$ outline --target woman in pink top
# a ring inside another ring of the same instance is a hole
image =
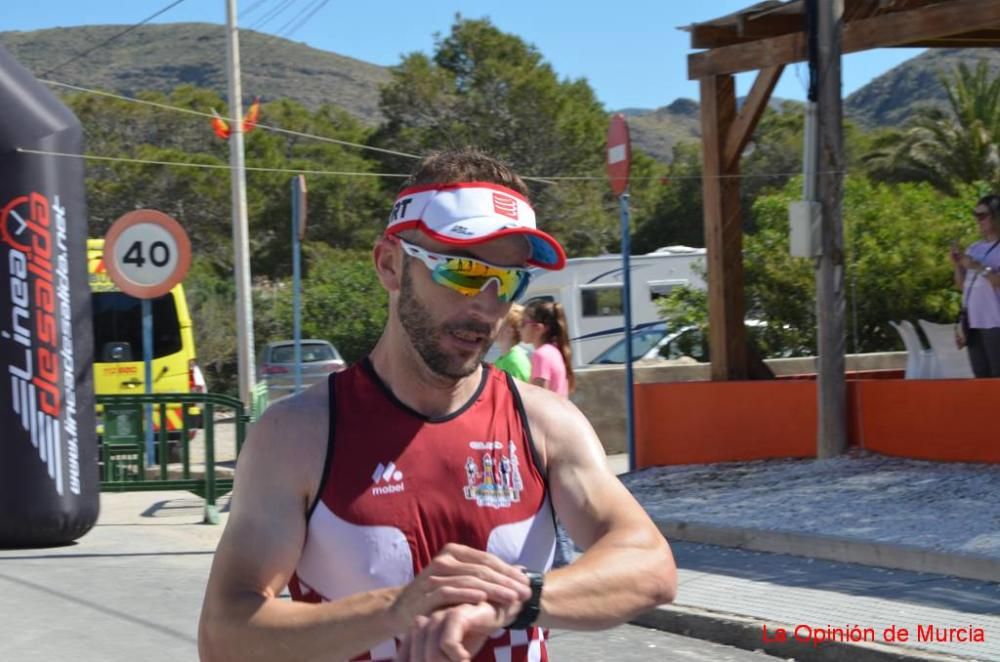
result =
[[[575,380],[572,370],[572,356],[568,334],[568,328],[563,308],[558,303],[535,301],[525,307],[521,330],[522,339],[536,347],[531,357],[531,382],[567,397],[575,389]]]

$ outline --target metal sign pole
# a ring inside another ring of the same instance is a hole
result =
[[[292,177],[291,186],[292,208],[292,253],[293,267],[293,328],[294,350],[294,393],[302,391],[302,363],[301,340],[301,272],[300,255],[301,249],[299,228],[300,206],[300,176]]]
[[[629,470],[634,471],[636,467],[635,433],[634,426],[632,331],[631,308],[630,239],[630,218],[628,185],[631,161],[631,141],[627,121],[623,114],[617,113],[611,118],[607,139],[606,166],[612,193],[618,197],[621,211],[621,246],[623,269],[623,303],[625,342],[626,436],[628,446]]]
[[[633,382],[633,362],[632,337],[630,251],[630,218],[629,195],[626,191],[619,196],[619,200],[621,216],[623,279],[623,308],[625,323],[625,380],[626,402],[626,430],[630,471],[634,471],[636,467],[634,424]]]
[[[150,395],[153,390],[152,385],[153,323],[151,300],[144,297],[141,302],[144,372],[145,394]],[[154,466],[154,444],[152,403],[145,403],[145,436],[146,462],[147,466]],[[165,420],[160,423],[165,424]]]

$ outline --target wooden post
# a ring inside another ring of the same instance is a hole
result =
[[[817,283],[818,353],[818,391],[819,403],[817,455],[820,459],[841,455],[847,448],[846,417],[844,260],[842,210],[844,161],[843,148],[841,81],[841,40],[843,28],[843,0],[824,0],[818,3],[818,79],[819,83],[818,120],[820,130],[818,192],[822,207],[821,255],[818,261]]]
[[[736,116],[735,82],[731,75],[701,78],[701,119],[703,142],[703,189],[705,236],[709,301],[709,341],[711,353],[711,375],[713,380],[739,380],[747,378],[747,353],[744,323],[744,297],[740,203],[739,160],[726,159],[726,148]]]

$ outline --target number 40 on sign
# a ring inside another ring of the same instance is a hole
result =
[[[104,263],[112,280],[123,292],[142,299],[156,298],[165,294],[184,278],[190,266],[191,258],[190,241],[182,226],[174,219],[160,211],[142,209],[126,213],[112,225],[105,237],[104,252]]]

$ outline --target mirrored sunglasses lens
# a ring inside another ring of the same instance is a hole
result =
[[[517,269],[501,269],[475,261],[463,259],[451,260],[435,269],[434,277],[435,281],[468,296],[472,296],[480,292],[492,281],[496,281],[498,298],[505,302],[513,300],[523,289],[526,273]]]

